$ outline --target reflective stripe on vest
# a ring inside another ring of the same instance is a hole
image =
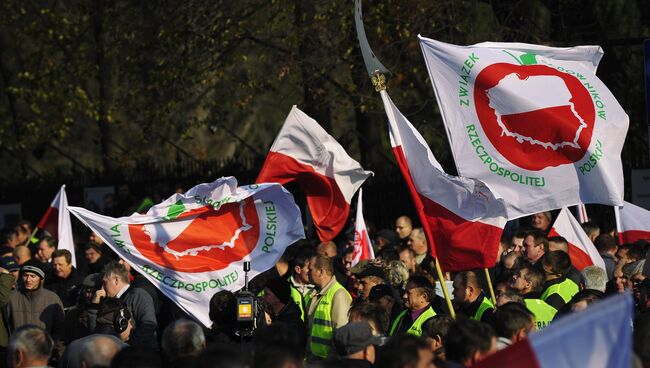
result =
[[[470,317],[470,319],[481,321],[484,312],[489,309],[494,309],[494,305],[492,303],[488,298],[484,296],[478,309],[474,316]]]
[[[336,281],[330,288],[325,295],[323,295],[316,306],[311,330],[310,343],[310,350],[312,354],[318,357],[325,358],[327,357],[331,349],[333,333],[332,318],[331,313],[334,296],[338,290],[344,290],[348,298],[352,299],[347,290]]]
[[[302,295],[298,290],[289,283],[290,289],[290,295],[292,299],[298,306],[301,312],[301,318],[304,323],[305,318],[304,303]]]
[[[414,335],[418,337],[422,335],[422,326],[425,321],[437,315],[436,313],[430,305],[413,323],[406,332],[406,334]],[[398,326],[401,321],[406,315],[406,314],[411,312],[408,310],[404,310],[397,316],[391,327],[390,334],[388,335],[393,336]]]
[[[570,302],[573,296],[578,293],[579,289],[577,285],[571,280],[567,278],[563,281],[561,283],[557,283],[550,286],[544,291],[540,298],[545,301],[550,296],[554,294],[558,294],[564,301],[566,303]]]
[[[557,312],[557,310],[550,305],[544,301],[540,299],[524,299],[524,303],[529,311],[534,314],[536,321],[536,325],[538,330],[542,329],[546,327],[551,323]]]

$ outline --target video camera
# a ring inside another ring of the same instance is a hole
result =
[[[235,331],[235,335],[242,337],[251,337],[257,327],[265,324],[264,311],[262,307],[262,303],[260,299],[248,289],[248,273],[250,270],[250,262],[244,262],[245,283],[243,289],[235,293],[237,305],[237,322]]]

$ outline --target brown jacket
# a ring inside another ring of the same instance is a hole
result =
[[[63,339],[64,325],[64,314],[61,300],[58,295],[48,290],[41,287],[33,291],[26,291],[22,285],[11,293],[9,302],[8,317],[8,327],[11,332],[20,327],[27,324],[31,324],[45,329],[52,337],[55,341]]]

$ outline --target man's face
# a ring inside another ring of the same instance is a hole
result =
[[[23,272],[22,277],[23,284],[26,290],[35,290],[39,288],[41,282],[41,278],[36,274],[31,272]]]
[[[616,253],[617,261],[617,265],[624,265],[630,263],[631,261],[628,257],[628,249],[626,248],[620,248]]]
[[[12,234],[8,237],[7,242],[7,246],[14,248],[20,244],[20,240],[18,236],[16,234]]]
[[[97,244],[101,244],[105,243],[103,241],[96,233],[92,232],[91,233],[89,237],[89,240]]]
[[[520,292],[526,290],[528,286],[528,281],[526,280],[526,276],[528,271],[526,269],[522,269],[515,272],[510,283],[510,287],[515,290]]]
[[[72,270],[72,265],[71,263],[67,263],[65,256],[60,256],[62,257],[57,257],[53,259],[54,272],[56,276],[64,279],[68,277],[70,274]]]
[[[456,277],[453,282],[453,301],[458,304],[461,304],[466,303],[469,297],[467,292],[467,288],[462,284],[460,277]]]
[[[51,258],[51,256],[55,249],[50,247],[47,243],[46,241],[42,241],[39,243],[37,255],[39,259],[43,262],[48,262]]]
[[[533,214],[531,226],[536,229],[541,230],[543,231],[547,229],[550,224],[550,222],[548,218],[542,213]]]
[[[348,253],[343,256],[342,260],[345,267],[348,271],[352,266],[352,263],[354,259],[354,254],[352,253]]]
[[[616,287],[617,292],[622,293],[627,289],[628,279],[624,275],[620,269],[621,268],[616,268],[614,272],[614,283]]]
[[[85,252],[85,256],[89,264],[93,264],[96,263],[101,256],[101,253],[97,252],[94,248],[88,248]]]
[[[400,217],[396,221],[395,226],[395,230],[397,233],[400,239],[404,239],[408,237],[410,234],[412,230],[412,226],[407,223],[406,220]]]
[[[534,237],[532,235],[528,235],[524,240],[524,250],[526,259],[532,262],[536,262],[544,253],[544,248],[542,244],[536,245]]]
[[[360,279],[359,283],[360,287],[359,288],[362,295],[364,299],[367,299],[372,288],[373,287],[378,284],[374,278],[370,277],[365,277],[361,279]]]
[[[402,261],[410,272],[414,272],[416,268],[417,264],[416,259],[412,256],[411,252],[407,250],[402,250],[399,254],[400,261]]]
[[[105,276],[103,277],[102,282],[102,286],[106,294],[106,296],[111,297],[116,297],[120,290],[121,289],[119,280],[117,276],[114,275],[109,277]]]
[[[309,278],[309,261],[307,261],[301,266],[296,265],[295,268],[295,276],[297,280],[298,281],[302,284],[306,284],[310,283]]]
[[[403,296],[403,299],[406,307],[410,309],[411,311],[415,311],[424,308],[428,303],[424,294],[424,291],[420,288],[415,287],[415,285],[407,283]]]
[[[321,286],[320,282],[323,278],[323,275],[324,271],[317,268],[316,265],[316,259],[315,257],[310,260],[308,273],[309,283],[319,286]]]
[[[517,237],[513,237],[511,241],[510,248],[513,251],[521,254],[523,250],[523,246],[524,238]]]
[[[409,236],[408,245],[413,249],[416,254],[416,255],[425,253],[427,249],[427,247],[425,241],[423,240],[421,235],[422,235],[420,231],[416,229],[416,230],[412,231],[410,235]]]

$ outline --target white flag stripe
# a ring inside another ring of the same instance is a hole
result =
[[[571,244],[577,247],[591,258],[592,263],[604,270],[606,269],[605,264],[597,249],[596,248],[582,228],[580,224],[565,206],[559,213],[552,227]]]
[[[349,156],[343,147],[314,120],[294,105],[271,148],[271,151],[287,155],[302,163],[310,166],[320,174],[334,179],[349,205],[353,196],[356,191],[372,172],[364,171],[360,164]]]

